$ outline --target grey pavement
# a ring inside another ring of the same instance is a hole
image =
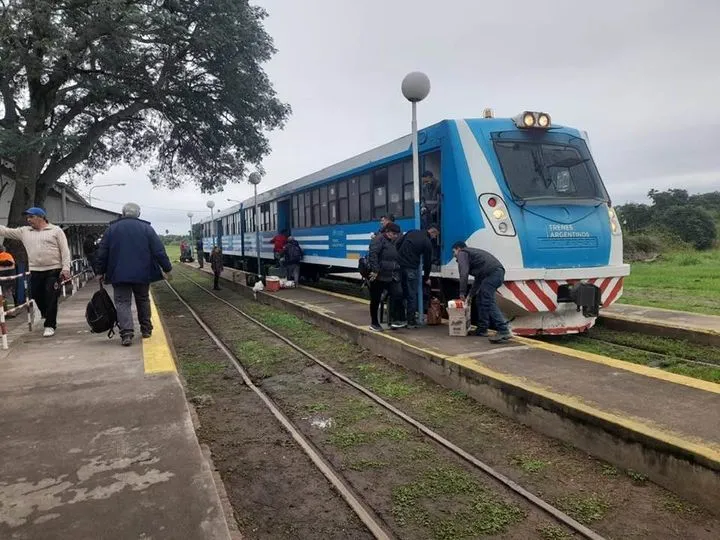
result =
[[[58,332],[54,338],[42,338],[40,324],[31,335],[20,326],[13,331],[13,342],[0,360],[0,539],[230,539],[230,535],[211,469],[200,449],[179,378],[174,372],[146,376],[140,342],[129,348],[120,347],[118,338],[89,334],[84,318],[85,305],[96,288],[90,285],[60,305]]]

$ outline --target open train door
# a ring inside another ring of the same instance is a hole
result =
[[[286,230],[289,231],[291,230],[291,202],[290,197],[286,199],[280,200],[277,203],[277,230],[278,232]]]

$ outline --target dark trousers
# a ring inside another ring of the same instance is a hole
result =
[[[134,334],[134,328],[132,316],[132,299],[134,295],[140,329],[143,334],[151,333],[153,328],[151,320],[151,313],[149,293],[149,284],[113,284],[114,299],[121,336]]]
[[[214,274],[214,289],[219,289],[219,281],[221,273],[221,272],[214,271],[213,276]]]
[[[59,282],[60,272],[59,268],[54,270],[40,271],[31,271],[30,285],[32,298],[33,298],[44,319],[44,327],[56,329],[57,323],[58,302],[60,293]]]
[[[199,264],[199,268],[203,268],[204,266],[204,254],[202,250],[203,249],[198,249],[197,252],[197,259]]]
[[[492,327],[500,333],[504,333],[508,332],[508,326],[505,317],[497,305],[496,300],[496,294],[498,289],[503,285],[505,272],[502,268],[498,268],[490,274],[479,279],[476,277],[469,296],[473,297],[473,302],[477,302],[477,327],[478,331],[486,331]]]
[[[389,297],[389,320],[394,321],[398,321],[403,318],[400,314],[402,303],[402,289],[400,283],[395,281],[386,282],[375,280],[370,285],[370,305],[371,321],[373,325],[379,325],[379,309],[383,292],[387,290]]]
[[[415,323],[417,320],[418,306],[418,299],[419,273],[418,269],[414,268],[401,268],[401,282],[403,297],[405,302],[407,318],[407,323]],[[422,306],[419,311],[422,312]]]

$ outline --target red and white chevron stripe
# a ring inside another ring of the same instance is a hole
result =
[[[582,280],[530,280],[505,282],[498,290],[499,295],[521,307],[529,312],[555,311],[558,307],[557,298],[557,292],[560,285],[567,284],[573,284],[581,281],[598,286],[602,292],[602,306],[607,307],[616,301],[623,289],[623,277],[607,277]]]

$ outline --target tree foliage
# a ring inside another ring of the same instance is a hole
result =
[[[121,161],[134,166],[151,161],[151,182],[175,188],[190,180],[207,192],[244,177],[249,164],[258,167],[270,148],[265,132],[282,126],[291,109],[278,100],[262,65],[275,53],[273,43],[261,24],[267,13],[243,0],[0,0],[0,156],[15,163],[15,171],[4,170],[16,178],[17,187],[10,218],[18,220],[23,207],[42,203],[51,186],[65,174],[73,179],[87,178]]]
[[[648,195],[653,205],[630,203],[616,208],[625,232],[634,235],[655,230],[667,233],[699,249],[710,249],[717,239],[716,219],[720,219],[720,192],[715,192],[690,196],[685,189],[672,189],[665,191],[651,190]]]

